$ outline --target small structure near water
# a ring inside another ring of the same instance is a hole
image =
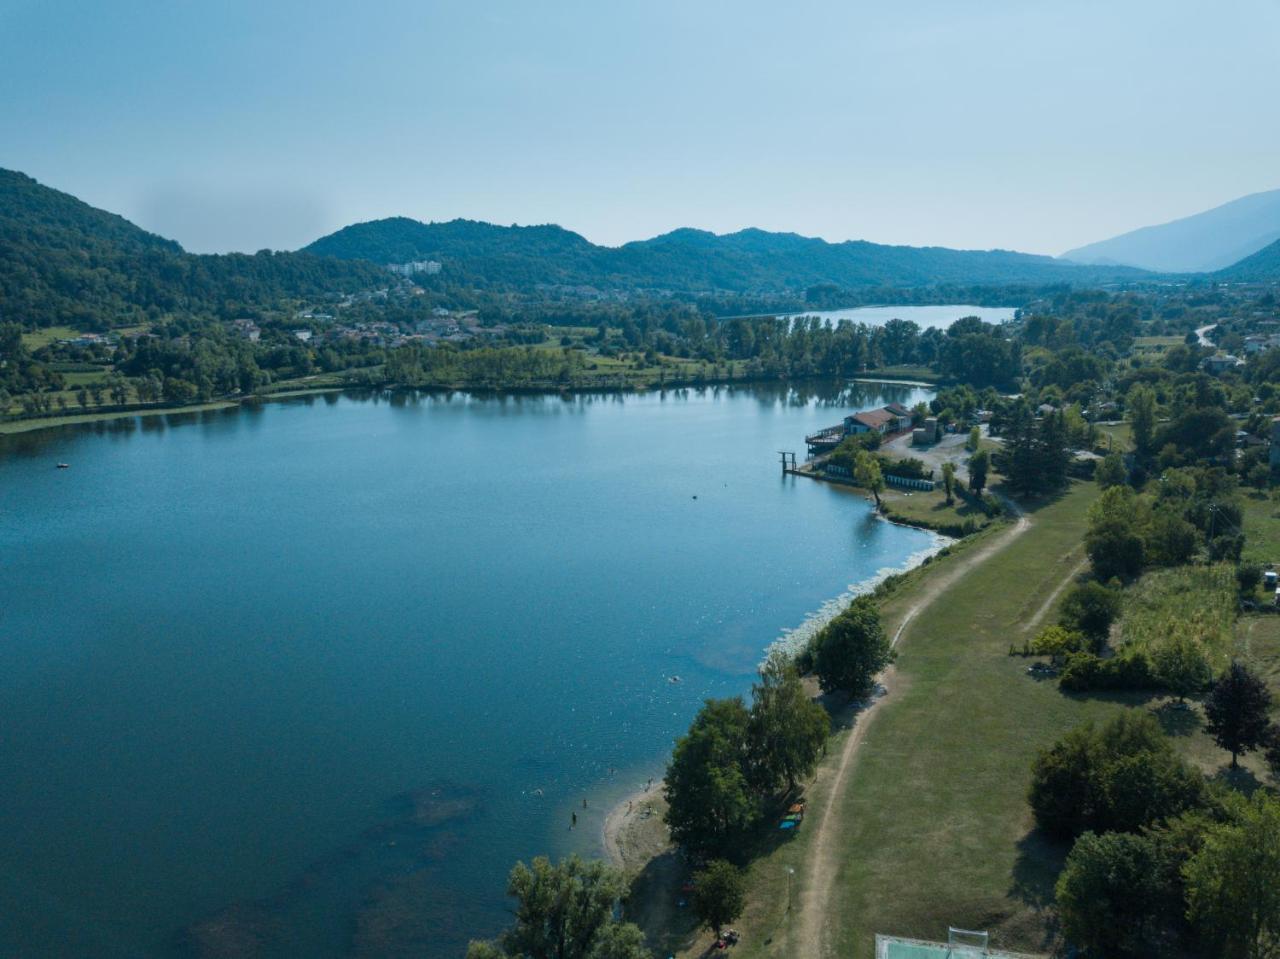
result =
[[[913,419],[913,412],[900,403],[894,402],[880,408],[861,411],[844,417],[841,424],[826,428],[806,437],[809,457],[833,451],[846,437],[871,432],[886,435],[910,429]]]

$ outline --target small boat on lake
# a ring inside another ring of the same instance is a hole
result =
[[[56,469],[69,469],[69,463],[60,462],[56,464]]]

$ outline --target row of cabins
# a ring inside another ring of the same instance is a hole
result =
[[[844,417],[841,424],[827,428],[805,438],[810,457],[833,451],[846,437],[874,431],[882,435],[899,432],[910,429],[913,421],[913,412],[900,403],[895,402],[880,408],[862,411]]]

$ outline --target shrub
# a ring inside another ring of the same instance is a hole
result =
[[[1150,660],[1144,652],[1136,652],[1104,659],[1091,653],[1082,652],[1069,655],[1059,681],[1061,689],[1074,692],[1133,690],[1148,690],[1160,688],[1160,684],[1154,674]]]

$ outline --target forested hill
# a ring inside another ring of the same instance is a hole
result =
[[[428,224],[402,217],[350,225],[305,247],[307,252],[387,264],[423,260],[439,260],[456,280],[529,288],[538,284],[689,291],[770,292],[794,291],[825,283],[842,287],[891,286],[916,287],[949,284],[1064,283],[1087,284],[1147,277],[1143,271],[1122,267],[1086,267],[1042,256],[1003,251],[973,251],[881,245],[863,241],[832,243],[791,233],[774,233],[753,229],[722,235],[687,228],[616,248],[595,245],[580,235],[557,226],[505,227],[465,220]]]
[[[91,207],[71,195],[46,187],[22,173],[0,169],[0,322],[15,321],[29,327],[67,324],[82,328],[105,328],[156,319],[168,314],[221,316],[290,298],[371,288],[389,282],[385,271],[373,265],[296,253],[189,255],[176,243],[145,231],[120,216]]]
[[[1279,239],[1250,256],[1215,274],[1215,278],[1228,281],[1241,282],[1269,282],[1280,281],[1280,241]]]

